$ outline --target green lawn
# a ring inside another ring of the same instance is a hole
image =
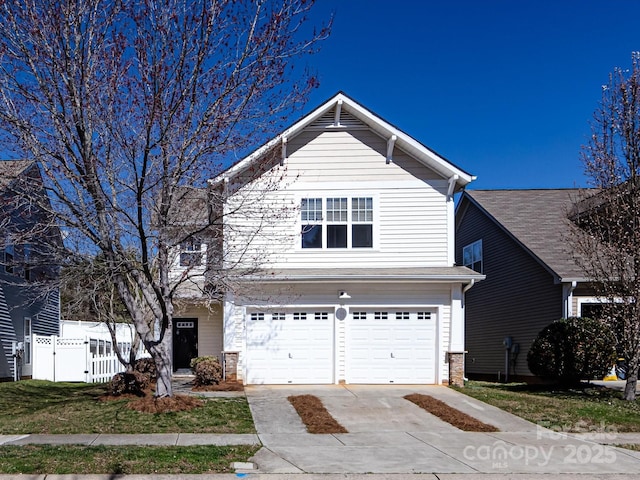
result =
[[[625,432],[640,432],[640,403],[621,400],[621,392],[602,387],[586,385],[583,389],[560,390],[545,386],[521,384],[503,384],[471,381],[462,389],[456,389],[461,392],[533,422],[558,431],[575,432],[600,432],[604,433]]]
[[[185,412],[155,414],[135,412],[125,407],[128,400],[103,401],[99,398],[106,393],[106,385],[75,383],[57,383],[30,380],[10,383],[0,383],[0,434],[27,434],[130,433],[255,433],[253,422],[246,399],[242,397],[207,399],[204,406]]]
[[[22,446],[0,446],[0,474],[111,474],[115,475],[126,474],[141,474],[145,475],[170,474],[232,473],[231,464],[238,461],[246,461],[258,450],[258,446],[223,446],[157,447],[118,447],[96,446],[92,447],[73,445],[26,445]]]
[[[105,401],[100,398],[106,393],[106,385],[74,383],[56,383],[30,380],[12,383],[0,383],[0,434],[5,434],[158,433],[255,433],[253,422],[246,398],[242,397],[207,399],[203,406],[186,412],[156,414],[136,412],[125,407],[128,400]],[[204,446],[174,447],[47,445],[28,445],[20,446],[2,445],[0,449],[0,474],[121,474],[222,473],[231,471],[230,466],[232,462],[247,461],[257,450],[258,446]]]

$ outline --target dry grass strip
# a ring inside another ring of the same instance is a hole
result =
[[[319,434],[348,433],[346,429],[334,419],[324,406],[318,397],[311,395],[296,395],[288,397],[289,402],[293,405],[309,433]]]
[[[465,431],[476,432],[496,432],[500,430],[492,425],[487,424],[473,417],[450,406],[443,402],[428,395],[414,393],[403,397],[408,400],[444,421],[451,424],[455,427]]]

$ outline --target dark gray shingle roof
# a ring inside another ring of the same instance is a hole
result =
[[[465,192],[470,198],[550,269],[563,280],[584,279],[584,273],[574,262],[566,242],[568,227],[567,213],[579,197],[579,189],[539,189],[534,190],[478,190]]]
[[[30,166],[35,162],[28,160],[5,160],[0,162],[0,191],[8,187],[14,179],[15,179]]]

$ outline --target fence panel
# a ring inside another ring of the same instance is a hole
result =
[[[33,335],[32,352],[33,350],[32,361],[32,378],[35,379],[55,381],[55,341],[57,337],[53,336],[45,336]]]
[[[88,342],[84,339],[78,339],[56,338],[55,345],[55,381],[85,381],[87,373]]]
[[[96,383],[109,381],[113,375],[124,370],[124,366],[119,361],[116,355],[95,355],[90,352],[88,339],[78,339],[60,338],[56,336],[45,336],[33,335],[33,365],[32,378],[53,381],[63,381]]]
[[[120,362],[117,355],[109,355],[107,356],[95,356],[90,360],[91,368],[89,369],[90,377],[87,381],[94,383],[108,382],[115,374],[124,370],[124,366]]]

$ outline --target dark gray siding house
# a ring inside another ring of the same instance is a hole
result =
[[[486,279],[467,292],[465,300],[466,332],[466,375],[470,378],[505,381],[532,377],[526,362],[527,352],[538,333],[551,322],[566,316],[580,316],[582,307],[594,301],[582,272],[574,262],[566,244],[567,223],[566,214],[578,192],[572,189],[551,190],[490,190],[464,191],[456,211],[456,263],[470,267],[486,275]]]
[[[14,348],[19,342],[24,348],[17,371],[23,377],[31,376],[32,344],[32,335],[59,335],[60,314],[58,289],[49,285],[58,272],[45,257],[51,244],[59,245],[61,241],[59,230],[46,220],[46,215],[38,207],[46,197],[38,165],[32,161],[0,161],[0,381],[14,379],[16,374],[14,359]]]

